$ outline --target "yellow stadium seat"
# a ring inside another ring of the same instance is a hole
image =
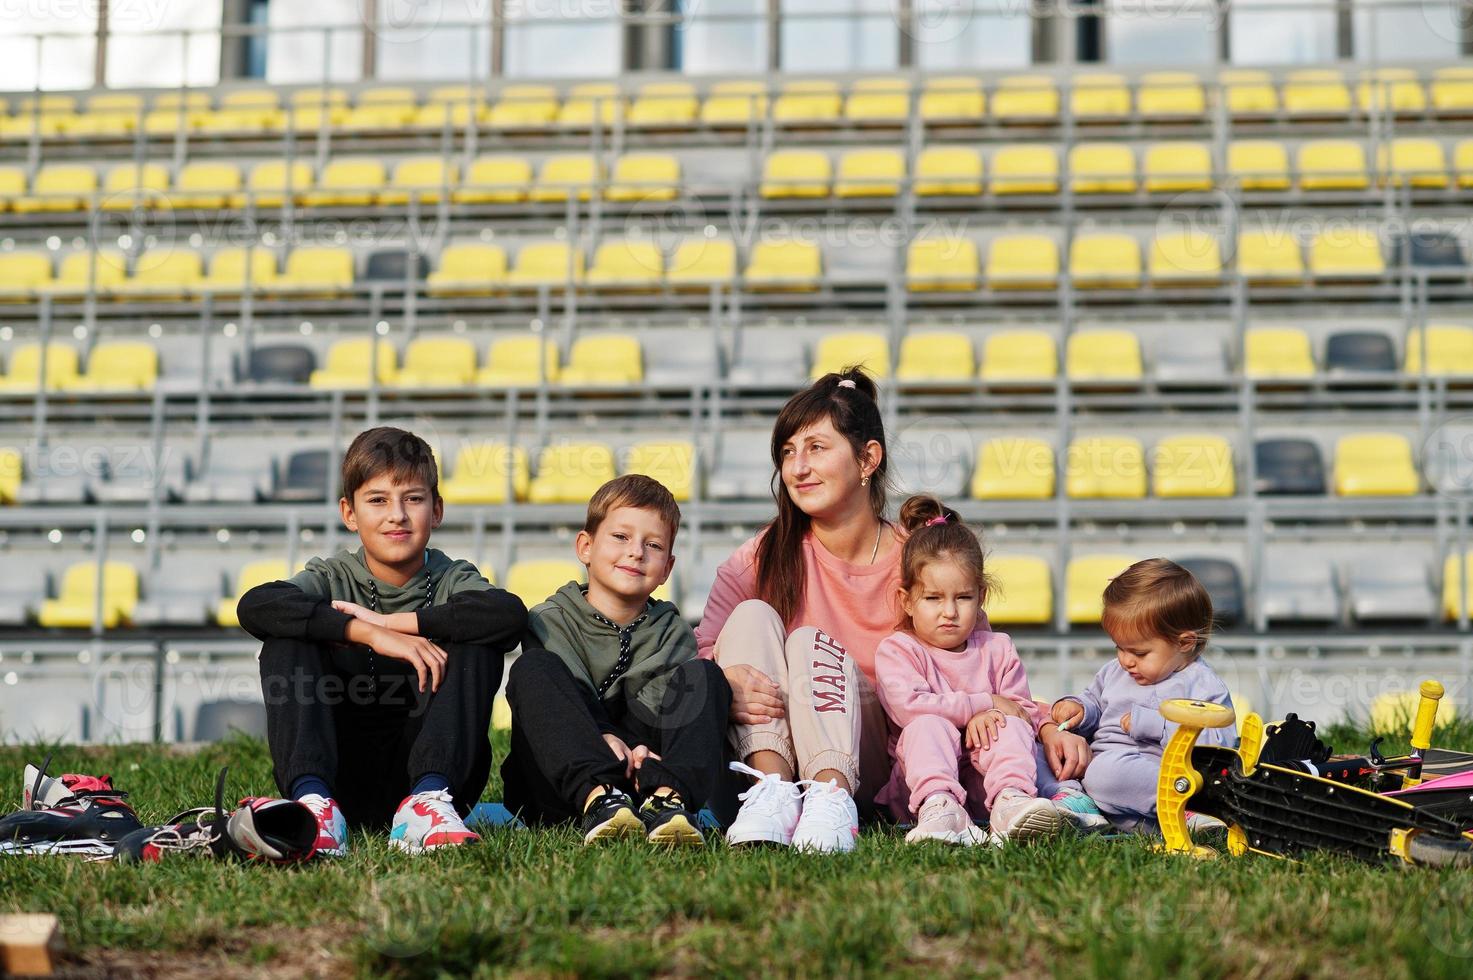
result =
[[[1443,618],[1449,621],[1457,620],[1464,609],[1473,617],[1473,550],[1465,556],[1454,552],[1445,559],[1443,570],[1442,604]],[[1464,589],[1459,587],[1463,580],[1462,570],[1465,561],[1469,568],[1468,584]]]
[[[1232,446],[1225,438],[1209,434],[1193,434],[1169,437],[1159,440],[1153,449],[1153,494],[1158,497],[1233,497],[1236,491]]]
[[[1019,75],[1005,77],[1000,80],[992,95],[993,117],[1002,122],[1031,122],[1056,119],[1059,113],[1059,93],[1051,77],[1047,75]]]
[[[8,505],[17,503],[23,475],[23,459],[20,451],[12,448],[0,448],[0,504]]]
[[[200,130],[207,133],[257,133],[280,128],[283,122],[278,94],[273,89],[248,89],[223,93],[215,110],[202,112],[198,125]]]
[[[1059,190],[1059,162],[1055,148],[1048,145],[1034,145],[1014,144],[1000,147],[991,157],[991,186],[993,194],[1053,194]]]
[[[1357,88],[1357,104],[1361,110],[1367,112],[1390,109],[1393,113],[1422,113],[1427,107],[1426,95],[1413,69],[1403,68],[1379,68],[1363,74]]]
[[[709,126],[747,125],[750,120],[763,118],[767,111],[767,99],[764,83],[760,81],[730,81],[717,83],[711,87],[711,93],[703,102],[700,113],[701,122]]]
[[[1291,115],[1306,116],[1346,115],[1351,107],[1350,93],[1340,72],[1335,69],[1300,69],[1288,73],[1283,89],[1283,103],[1285,111]]]
[[[975,77],[962,76],[936,78],[928,80],[919,98],[919,110],[922,121],[929,123],[962,122],[976,122],[984,118],[986,103],[980,80]]]
[[[689,83],[649,83],[642,85],[628,115],[627,121],[630,125],[656,127],[662,126],[681,127],[693,124],[700,106],[694,88]]]
[[[1135,562],[1135,558],[1119,555],[1093,555],[1076,557],[1069,561],[1066,571],[1066,610],[1068,621],[1072,624],[1099,624],[1103,611],[1103,592],[1111,580]]]
[[[1086,122],[1123,119],[1131,113],[1131,97],[1123,76],[1111,73],[1083,73],[1075,76],[1072,81],[1070,99],[1071,112],[1075,119]]]
[[[1018,330],[993,333],[985,341],[980,376],[985,381],[995,383],[1035,382],[1053,380],[1058,374],[1058,354],[1053,336],[1040,331]]]
[[[541,202],[564,202],[576,191],[578,201],[591,200],[593,186],[604,178],[602,167],[591,154],[567,154],[550,157],[541,165],[535,183],[530,190],[529,200]]]
[[[894,123],[904,121],[910,113],[910,103],[907,80],[902,78],[870,78],[857,80],[852,86],[850,94],[844,103],[843,115],[847,121],[860,123]]]
[[[327,89],[313,88],[293,92],[280,119],[281,125],[299,132],[319,131],[324,125],[330,128],[342,124],[349,112],[347,92],[341,89]]]
[[[1238,273],[1253,282],[1297,282],[1304,276],[1304,264],[1299,243],[1290,229],[1243,230],[1238,237],[1236,249],[1236,266]]]
[[[295,203],[300,203],[313,186],[313,171],[308,163],[298,160],[288,167],[284,160],[269,160],[256,164],[252,169],[246,184],[246,193],[232,199],[232,206],[245,207],[248,197],[259,208],[279,208],[284,206],[289,199]]]
[[[1141,278],[1141,258],[1139,244],[1130,234],[1102,232],[1078,235],[1070,245],[1069,272],[1076,288],[1133,288],[1139,285]]]
[[[542,339],[536,334],[518,336],[497,338],[491,343],[486,364],[477,375],[476,384],[486,387],[535,387],[544,380],[549,383],[557,383],[560,377],[559,350],[551,339]]]
[[[381,160],[369,158],[341,158],[330,161],[323,170],[315,188],[303,194],[302,201],[307,206],[368,206],[385,185],[385,169]]]
[[[1393,433],[1359,433],[1341,437],[1336,445],[1333,475],[1335,492],[1341,496],[1413,496],[1419,491],[1420,482],[1413,461],[1411,445],[1404,436]]]
[[[1254,379],[1274,379],[1295,380],[1312,378],[1316,372],[1309,337],[1303,330],[1291,327],[1250,327],[1244,335],[1243,369],[1245,376]]]
[[[143,391],[152,389],[158,377],[158,353],[148,342],[124,341],[108,341],[97,344],[89,356],[87,371],[68,382],[66,386],[68,390],[97,392],[110,391]]]
[[[980,153],[967,147],[933,146],[925,149],[916,157],[915,194],[923,196],[954,195],[981,195],[983,188],[983,161]]]
[[[658,285],[664,273],[663,256],[657,242],[650,241],[615,240],[601,243],[595,253],[593,263],[586,276],[586,281],[590,286],[614,289],[638,289]]]
[[[1009,555],[994,555],[987,558],[985,568],[994,585],[985,598],[989,622],[1005,625],[1047,625],[1053,622],[1053,594],[1051,572],[1048,562],[1035,556]]]
[[[12,199],[11,208],[18,213],[61,212],[86,209],[98,189],[97,173],[91,165],[59,164],[45,164],[35,173],[29,194]]]
[[[373,372],[370,340],[356,338],[336,341],[329,349],[324,367],[313,371],[309,379],[310,385],[316,389],[367,388]],[[392,385],[397,373],[397,355],[392,343],[380,338],[377,342],[377,377],[379,385]]]
[[[723,284],[729,283],[736,277],[736,251],[732,241],[724,239],[709,239],[702,236],[684,239],[677,247],[670,261],[667,272],[667,282],[672,286],[689,288],[707,285],[714,283]]]
[[[407,127],[415,117],[417,98],[413,89],[405,87],[381,87],[365,90],[359,95],[355,106],[345,114],[342,124],[345,129],[353,131],[396,130]]]
[[[595,118],[602,127],[610,127],[623,116],[626,108],[625,101],[621,98],[616,84],[604,82],[591,82],[573,85],[557,116],[557,124],[569,127],[588,128],[594,125]]]
[[[1437,69],[1434,73],[1430,88],[1431,104],[1437,112],[1455,113],[1473,109],[1473,67],[1459,66]]]
[[[789,149],[775,151],[768,156],[765,162],[759,192],[763,198],[811,198],[828,196],[831,176],[831,165],[827,155],[819,151]]]
[[[1165,285],[1191,285],[1216,283],[1221,277],[1223,267],[1220,249],[1216,236],[1204,230],[1192,227],[1185,230],[1164,230],[1152,240],[1148,261],[1148,272],[1152,282]]]
[[[821,251],[816,243],[796,241],[759,242],[751,248],[744,277],[747,287],[754,290],[810,290],[816,288],[822,273]]]
[[[448,245],[440,254],[438,268],[427,276],[428,293],[438,296],[456,296],[489,295],[504,282],[507,274],[507,260],[504,250],[498,246],[471,242]]]
[[[975,355],[971,338],[965,334],[944,332],[926,332],[908,334],[902,342],[896,376],[899,381],[913,384],[934,382],[969,381],[976,375]]]
[[[115,561],[106,561],[102,573],[101,602],[98,598],[98,571],[96,563],[89,561],[72,565],[66,571],[58,598],[43,601],[37,623],[47,628],[89,628],[99,619],[104,628],[111,629],[128,623],[139,600],[139,575],[131,564]]]
[[[1194,191],[1207,191],[1213,189],[1212,163],[1209,150],[1205,144],[1188,142],[1154,143],[1146,148],[1144,159],[1145,190],[1155,193]]]
[[[971,496],[976,499],[1050,499],[1056,493],[1056,468],[1053,449],[1048,443],[1037,439],[1017,437],[1001,437],[988,440],[981,449],[970,487]]]
[[[541,286],[562,286],[571,278],[574,283],[582,281],[584,269],[584,254],[581,248],[570,248],[565,242],[552,241],[530,243],[522,246],[516,254],[514,266],[505,278],[507,285],[516,288],[535,288]]]
[[[1473,187],[1473,140],[1463,140],[1456,144],[1454,155],[1454,169],[1457,175],[1458,187]]]
[[[92,250],[83,249],[69,253],[60,262],[55,277],[48,283],[38,287],[36,292],[57,296],[81,296],[86,294],[90,288],[98,295],[112,295],[126,281],[126,261],[122,253],[115,249],[97,249],[94,260]]]
[[[547,126],[557,118],[559,108],[556,90],[552,86],[531,84],[509,85],[500,91],[499,97],[488,113],[487,124],[495,129],[534,129]]]
[[[1288,190],[1291,184],[1287,151],[1283,143],[1270,140],[1241,140],[1230,142],[1228,150],[1228,172],[1243,190]]]
[[[905,178],[905,166],[903,157],[899,151],[885,149],[849,150],[840,156],[835,192],[838,197],[892,197],[899,194],[901,185]]]
[[[814,381],[827,374],[837,372],[846,366],[857,365],[863,366],[875,379],[886,379],[890,373],[890,353],[889,342],[883,334],[866,332],[846,332],[827,335],[819,339],[815,347],[809,378]]]
[[[1053,288],[1058,278],[1061,267],[1057,242],[1045,235],[1013,234],[999,236],[991,242],[986,263],[985,276],[988,286],[994,289],[1034,289]]]
[[[182,248],[160,248],[147,251],[136,259],[133,277],[118,286],[118,293],[143,298],[180,298],[197,290],[204,278],[203,260],[198,253]]]
[[[1136,188],[1136,167],[1133,151],[1128,145],[1111,143],[1078,144],[1071,149],[1068,159],[1071,187],[1077,193],[1085,194],[1108,193],[1133,193]]]
[[[1070,335],[1066,347],[1066,374],[1070,381],[1096,382],[1139,381],[1142,375],[1142,360],[1139,340],[1132,331],[1099,329],[1081,331]]]
[[[402,388],[457,388],[469,386],[476,377],[476,349],[471,341],[455,337],[420,337],[411,342],[405,351],[403,363],[395,378],[395,385]]]
[[[217,250],[212,257],[208,274],[199,284],[199,289],[227,295],[244,293],[248,271],[252,290],[268,290],[274,285],[277,275],[277,260],[273,252],[266,248],[258,246],[247,250],[240,247],[228,247]]]
[[[230,596],[220,599],[217,605],[215,619],[218,625],[225,627],[236,627],[240,625],[237,613],[239,602],[246,592],[261,585],[290,578],[290,572],[286,561],[282,559],[263,559],[250,562],[243,566],[237,574],[234,594]]]
[[[649,476],[664,485],[680,503],[691,499],[695,478],[695,450],[691,443],[684,441],[647,441],[630,446],[625,455],[624,473]]]
[[[20,166],[0,166],[0,211],[8,210],[12,200],[25,194],[27,186],[26,171]]]
[[[509,488],[514,500],[525,500],[529,492],[531,479],[528,453],[520,446],[510,450],[505,444],[485,443],[464,444],[458,451],[451,477],[440,482],[441,495],[447,504],[497,504],[506,502]]]
[[[173,203],[167,193],[170,181],[168,168],[161,164],[147,163],[140,166],[131,163],[116,166],[110,169],[105,177],[98,205],[104,210],[129,211],[139,208],[168,208]]]
[[[323,246],[298,248],[288,255],[283,273],[274,281],[273,290],[280,292],[290,291],[318,295],[336,295],[352,287],[354,277],[352,252],[345,248]]]
[[[442,130],[448,122],[451,127],[457,129],[467,128],[473,121],[479,124],[485,122],[490,114],[481,86],[454,85],[438,87],[432,90],[425,104],[415,111],[412,124],[415,128]]]
[[[532,181],[532,168],[530,162],[523,158],[508,156],[486,156],[477,158],[471,165],[461,186],[452,191],[452,200],[456,203],[516,203],[525,200]]]
[[[1141,443],[1132,437],[1100,436],[1087,436],[1074,439],[1068,449],[1066,468],[1066,492],[1070,498],[1133,499],[1145,498],[1147,490],[1147,472]]]
[[[534,503],[586,503],[599,487],[616,476],[613,454],[607,446],[599,443],[562,443],[546,446],[539,454],[536,473],[530,485],[528,499]]]
[[[58,93],[47,93],[21,99],[16,105],[16,111],[13,120],[19,128],[7,131],[6,135],[29,136],[33,133],[31,123],[34,116],[39,115],[41,122],[39,129],[41,135],[57,135],[76,117],[78,104],[75,97]]]
[[[631,153],[618,157],[605,197],[612,201],[663,201],[674,200],[678,194],[681,177],[679,160],[674,155],[658,153]]]
[[[606,333],[580,337],[572,344],[567,365],[561,370],[560,383],[570,386],[619,386],[640,384],[643,379],[643,362],[642,349],[637,338],[626,334]]]
[[[51,260],[48,254],[39,252],[0,253],[0,302],[26,300],[50,283],[52,276]]]
[[[1235,116],[1244,116],[1270,114],[1278,111],[1280,104],[1277,92],[1268,73],[1257,69],[1230,69],[1219,72],[1218,79],[1224,91],[1228,111]]]
[[[908,246],[906,272],[908,287],[913,290],[975,290],[978,286],[980,268],[976,244],[969,238],[948,239],[944,238],[916,238]]]
[[[1473,375],[1473,328],[1446,324],[1428,324],[1425,328],[1427,352],[1426,373],[1435,376],[1460,376]],[[1404,373],[1415,375],[1422,373],[1423,329],[1412,328],[1407,334]]]
[[[1313,276],[1325,278],[1378,278],[1386,272],[1375,228],[1348,228],[1329,228],[1320,232],[1311,243],[1309,267]]]
[[[772,118],[775,122],[789,124],[827,123],[837,121],[840,114],[841,100],[837,83],[825,80],[790,81],[784,85],[773,105]]]
[[[1175,119],[1198,119],[1206,113],[1206,103],[1200,79],[1194,73],[1173,71],[1159,71],[1142,74],[1137,95],[1137,107],[1141,116],[1148,120]]]
[[[581,564],[571,560],[552,559],[537,561],[527,560],[515,562],[507,572],[506,589],[520,599],[530,609],[544,601],[570,581],[582,583],[586,577],[585,570]]]
[[[66,129],[69,135],[85,137],[102,136],[120,136],[134,132],[143,113],[143,99],[140,95],[125,93],[105,93],[89,98],[85,112],[78,115],[67,124]]]
[[[210,97],[208,93],[199,91],[177,92],[165,92],[156,97],[144,118],[144,131],[151,136],[163,136],[175,134],[182,126],[187,133],[199,130],[210,114]]]
[[[16,347],[7,360],[7,372],[0,376],[0,391],[14,393],[35,392],[41,377],[41,348],[39,344],[29,343]],[[79,358],[76,349],[64,343],[52,342],[47,345],[45,372],[47,390],[58,390],[68,388],[79,375]]]
[[[1396,138],[1389,146],[1381,145],[1378,149],[1378,172],[1381,182],[1399,186],[1406,184],[1414,187],[1445,188],[1449,182],[1446,160],[1441,142],[1431,138]]]
[[[388,187],[377,194],[378,203],[388,205],[406,205],[414,198],[427,205],[437,204],[447,192],[455,187],[458,181],[458,169],[454,163],[448,163],[440,157],[420,157],[405,159],[396,164]]]
[[[179,171],[171,197],[175,207],[212,209],[225,207],[241,193],[242,179],[240,168],[233,162],[196,161],[187,164]]]
[[[1299,146],[1296,162],[1300,185],[1303,189],[1363,189],[1370,185],[1364,150],[1359,143],[1347,140],[1311,140]]]

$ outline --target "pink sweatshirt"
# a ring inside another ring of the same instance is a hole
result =
[[[926,644],[909,632],[894,632],[881,642],[875,654],[876,687],[880,700],[892,722],[891,751],[900,731],[919,715],[941,715],[961,730],[976,713],[993,707],[993,695],[1005,695],[1018,703],[1032,724],[1035,735],[1048,718],[1031,696],[1021,660],[1008,634],[991,632],[984,620],[970,636],[964,649],[958,653]]]

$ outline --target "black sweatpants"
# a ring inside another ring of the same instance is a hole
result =
[[[419,691],[415,669],[405,661],[370,654],[363,646],[268,638],[259,659],[267,716],[267,732],[277,785],[284,796],[302,776],[316,776],[326,781],[350,826],[380,829],[390,823],[397,807],[419,776],[439,772],[449,780],[456,808],[464,816],[475,805],[487,785],[492,758],[488,734],[494,697],[501,680],[505,656],[482,646],[442,644],[448,656],[439,691]]]
[[[663,786],[675,790],[692,810],[703,806],[715,786],[721,771],[731,693],[724,675],[713,661],[693,660],[678,666],[671,677],[657,720],[650,724],[619,706],[599,701],[593,691],[575,679],[559,656],[541,649],[525,650],[511,668],[507,690],[513,716],[511,750],[502,765],[506,807],[529,824],[550,824],[579,818],[588,795],[600,784],[619,788],[634,796]],[[625,763],[617,758],[601,735],[609,730],[632,747],[643,743],[662,758],[645,761],[633,782],[625,776]]]

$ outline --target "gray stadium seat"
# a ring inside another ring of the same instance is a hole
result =
[[[1454,234],[1440,231],[1427,230],[1413,232],[1408,236],[1397,236],[1392,239],[1389,267],[1396,268],[1402,264],[1404,251],[1410,241],[1410,265],[1417,268],[1458,270],[1465,269],[1467,264],[1460,242]]]
[[[317,365],[316,356],[310,347],[297,344],[274,344],[254,348],[246,356],[244,370],[238,369],[239,379],[260,383],[306,385]]]
[[[902,496],[918,493],[933,493],[948,501],[964,496],[967,492],[972,470],[972,450],[968,434],[959,426],[954,429],[928,429],[913,427],[904,429],[888,442],[889,456],[888,475],[896,494]]]
[[[362,279],[369,281],[404,282],[407,270],[411,268],[410,255],[404,249],[387,249],[374,252],[367,259]],[[424,281],[429,273],[429,263],[427,257],[422,254],[415,254],[413,266],[415,280]]]
[[[703,616],[705,604],[715,580],[717,569],[734,548],[725,550],[708,546],[702,549],[698,558],[686,567],[683,595],[680,606],[682,614],[687,621],[697,624]]]
[[[1260,440],[1255,447],[1256,491],[1262,495],[1323,495],[1325,491],[1325,476],[1323,459],[1319,447],[1309,440],[1293,438]]]
[[[18,496],[19,503],[26,505],[74,505],[89,502],[89,486],[95,477],[82,471],[79,463],[76,467],[69,467],[63,472],[25,472]]]
[[[253,701],[218,700],[200,703],[195,714],[192,740],[198,742],[209,742],[220,741],[236,731],[249,735],[264,738],[266,734],[266,712],[264,703]]]
[[[320,502],[326,499],[331,479],[332,456],[327,449],[312,449],[293,452],[282,467],[282,477],[271,497],[275,502]]]
[[[1324,366],[1328,374],[1396,372],[1397,367],[1394,343],[1390,337],[1378,331],[1347,331],[1333,334],[1327,338]]]
[[[766,330],[748,329],[741,332],[734,361],[727,376],[730,383],[736,386],[780,389],[791,391],[803,385],[808,377],[808,356],[801,332],[792,330]]]
[[[44,572],[29,571],[24,575],[13,574],[5,576],[0,582],[0,626],[23,626],[30,622],[37,612],[42,601],[50,595],[50,577]]]
[[[723,433],[716,448],[714,464],[707,479],[708,496],[716,500],[770,500],[773,471],[770,454],[770,434],[763,432],[743,432],[739,433]]]
[[[1242,622],[1245,610],[1244,591],[1239,570],[1233,562],[1219,558],[1186,557],[1178,559],[1178,563],[1192,573],[1206,589],[1211,599],[1216,623],[1224,627],[1236,626]]]
[[[1176,386],[1221,385],[1227,381],[1229,374],[1224,344],[1220,339],[1210,335],[1196,335],[1182,331],[1173,335],[1168,341],[1154,344],[1154,376],[1158,383]]]
[[[1333,623],[1339,619],[1340,605],[1333,569],[1328,561],[1312,554],[1284,552],[1265,560],[1261,593],[1262,610],[1269,622]]]
[[[721,375],[719,356],[710,331],[698,328],[679,337],[661,335],[657,342],[650,335],[641,338],[645,361],[644,383],[651,387],[685,387],[717,381]]]
[[[212,446],[202,472],[196,473],[191,469],[183,498],[190,503],[228,503],[235,504],[256,503],[269,495],[273,481],[273,467],[268,455],[217,443]]]
[[[133,622],[140,627],[184,627],[201,626],[212,623],[216,604],[226,592],[226,584],[218,569],[170,555],[163,558],[163,569],[150,572],[144,583],[144,593],[133,614]]]
[[[173,502],[182,498],[189,461],[181,448],[165,445],[162,466],[156,466],[150,454],[141,454],[135,459],[120,457],[117,463],[110,466],[105,478],[94,480],[89,487],[91,495],[99,502],[113,504],[146,504],[152,499],[155,479],[162,484],[160,502]]]
[[[1413,556],[1379,553],[1352,560],[1348,565],[1348,601],[1351,614],[1355,620],[1363,622],[1382,621],[1429,622],[1436,613],[1436,603],[1426,562]]]

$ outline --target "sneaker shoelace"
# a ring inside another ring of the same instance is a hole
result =
[[[412,798],[412,802],[418,802],[435,811],[436,815],[447,821],[452,828],[461,824],[461,820],[453,805],[453,799],[450,793],[444,790],[432,790],[415,794]]]
[[[776,816],[785,803],[797,798],[802,795],[795,784],[783,781],[778,774],[762,772],[737,761],[732,761],[729,769],[751,776],[759,781],[737,797],[743,804],[743,810],[751,809],[753,813],[765,816]]]
[[[849,815],[844,802],[848,797],[848,793],[837,788],[836,780],[821,782],[813,780],[801,780],[796,785],[802,788],[803,807],[805,817],[811,808],[816,806],[823,810],[829,810],[828,818],[838,823],[848,823]]]
[[[684,803],[678,794],[672,793],[648,797],[644,802],[641,808],[655,814],[659,814],[670,810],[685,811]]]
[[[918,814],[918,823],[923,823],[934,817],[938,818],[946,814],[948,798],[940,795],[934,795],[926,800],[922,805]]]

